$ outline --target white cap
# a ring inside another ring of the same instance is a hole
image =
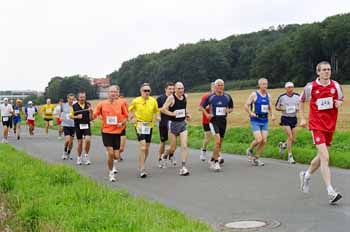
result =
[[[294,88],[294,84],[292,82],[288,82],[285,84],[285,88],[290,87]]]
[[[28,104],[33,104],[33,102],[32,101],[28,101]]]
[[[8,97],[7,99],[6,97],[2,100],[7,101],[8,101]]]

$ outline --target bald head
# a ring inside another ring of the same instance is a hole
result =
[[[176,82],[175,85],[175,93],[177,96],[181,96],[184,95],[184,86],[182,82]]]

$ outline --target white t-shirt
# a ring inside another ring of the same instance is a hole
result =
[[[11,104],[6,104],[8,105],[2,104],[0,106],[1,116],[3,117],[7,117],[12,115],[11,113],[13,112],[13,108]]]
[[[33,107],[27,107],[27,119],[31,120],[35,120],[34,114],[36,113],[36,109],[33,105]]]

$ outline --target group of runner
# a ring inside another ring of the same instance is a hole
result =
[[[153,129],[158,122],[160,141],[158,160],[160,168],[177,165],[174,154],[177,146],[177,137],[180,141],[181,167],[178,173],[182,176],[189,176],[190,172],[187,166],[188,151],[187,147],[188,139],[187,124],[191,119],[187,104],[187,97],[183,83],[178,82],[166,84],[164,93],[156,99],[151,96],[151,86],[147,83],[142,84],[140,88],[140,96],[133,99],[129,107],[125,99],[120,96],[120,88],[116,85],[110,87],[108,93],[108,99],[98,103],[94,111],[91,104],[86,101],[86,95],[83,91],[78,93],[78,98],[76,102],[73,94],[68,94],[66,103],[60,102],[55,108],[49,99],[41,109],[45,123],[45,132],[46,136],[55,114],[57,118],[56,123],[61,126],[59,130],[59,137],[64,133],[64,146],[62,159],[67,160],[72,159],[71,155],[74,135],[78,139],[77,151],[77,164],[91,164],[89,157],[91,138],[91,121],[97,118],[102,118],[102,140],[106,150],[109,175],[109,181],[116,181],[117,167],[118,162],[122,160],[121,155],[125,148],[126,125],[129,120],[133,123],[139,143],[138,152],[138,175],[142,178],[146,178],[147,174],[145,165],[149,152]],[[309,126],[318,152],[308,169],[300,173],[301,190],[305,193],[309,192],[311,175],[320,168],[327,190],[330,203],[335,203],[343,196],[331,186],[331,176],[329,166],[329,153],[328,149],[331,144],[337,121],[338,109],[342,105],[344,96],[340,85],[335,81],[331,80],[331,65],[327,62],[321,62],[316,66],[317,79],[307,84],[301,95],[294,92],[294,84],[290,82],[285,83],[285,92],[279,96],[275,104],[275,109],[282,112],[280,124],[284,129],[287,138],[278,144],[281,155],[287,147],[288,153],[288,163],[295,164],[292,147],[296,139],[297,113],[299,112],[301,119],[300,126],[307,127],[304,106],[306,101],[310,101],[309,120]],[[204,137],[201,153],[199,157],[201,161],[207,161],[207,146],[212,136],[214,144],[212,155],[209,159],[209,168],[214,171],[220,171],[224,162],[220,154],[227,126],[227,117],[234,109],[233,99],[224,89],[224,82],[221,78],[211,84],[211,90],[203,96],[199,105],[199,109],[202,113],[202,118]],[[258,82],[258,89],[250,94],[244,107],[249,116],[254,139],[246,151],[248,161],[255,166],[263,166],[264,162],[260,158],[268,138],[269,120],[275,121],[272,99],[268,91],[268,80],[262,77]],[[6,97],[1,107],[2,122],[4,127],[3,142],[7,142],[8,129],[10,117],[14,117],[17,138],[20,139],[20,120],[21,102],[17,100],[14,109]],[[34,116],[38,111],[31,101],[23,110],[32,136],[34,131]],[[170,139],[168,149],[166,149],[166,141]]]

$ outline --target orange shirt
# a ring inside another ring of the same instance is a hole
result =
[[[102,132],[104,133],[115,134],[119,134],[125,129],[125,125],[121,126],[123,127],[119,127],[115,124],[123,122],[122,121],[126,118],[128,118],[128,110],[124,102],[124,100],[118,99],[112,103],[108,100],[103,101],[97,104],[96,110],[93,116],[94,119],[98,117],[98,116],[102,116]]]

